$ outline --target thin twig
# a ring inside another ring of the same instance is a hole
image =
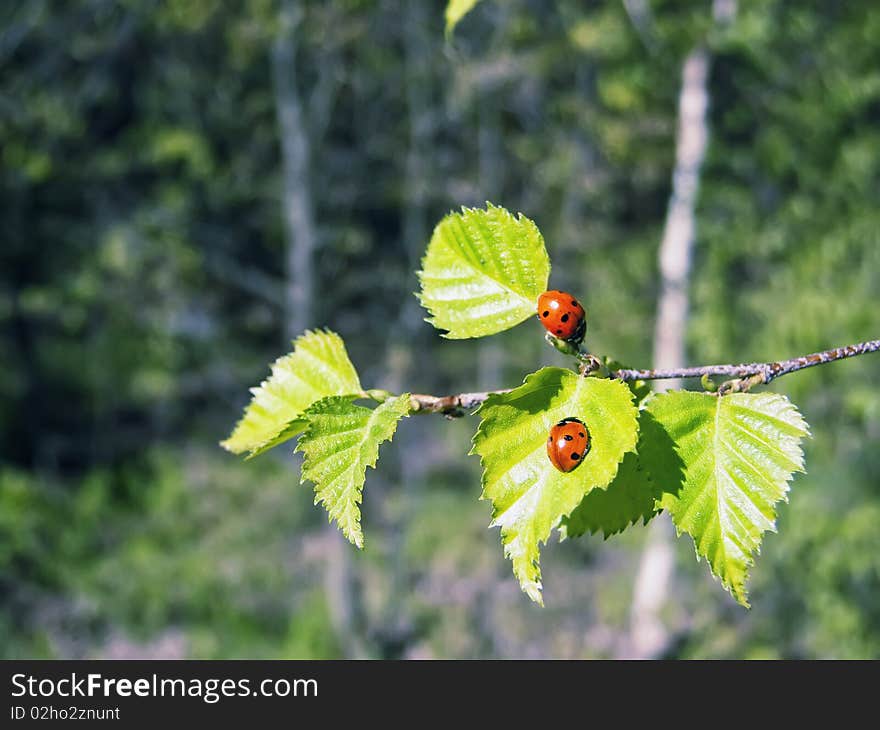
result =
[[[622,369],[612,372],[610,376],[625,381],[686,378],[692,378],[717,375],[735,377],[761,376],[760,384],[766,384],[780,376],[806,368],[830,362],[880,350],[880,340],[873,340],[776,362],[729,365],[714,365],[675,369],[648,369],[644,370]]]
[[[742,392],[756,385],[766,384],[783,375],[810,367],[880,350],[880,340],[873,340],[776,362],[714,365],[672,369],[620,369],[609,373],[610,377],[624,381],[690,378],[700,378],[706,376],[727,376],[741,379],[728,382],[719,389],[719,393]],[[511,389],[493,391],[464,393],[455,395],[437,396],[422,394],[411,395],[411,403],[414,413],[439,413],[451,418],[460,417],[487,400],[490,395],[510,392]]]

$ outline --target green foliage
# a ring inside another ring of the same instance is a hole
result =
[[[640,462],[638,451],[645,449],[645,442],[655,438],[657,428],[651,428],[652,415],[643,410],[639,414],[639,442],[637,451],[626,453],[614,479],[605,490],[591,490],[573,512],[561,521],[560,531],[565,537],[572,538],[581,536],[587,533],[594,534],[601,532],[606,538],[621,532],[631,525],[641,521],[645,524],[657,514],[663,492]]]
[[[513,569],[524,591],[536,602],[542,603],[539,547],[565,516],[572,512],[591,490],[608,486],[614,478],[623,455],[635,447],[637,435],[637,415],[630,390],[619,381],[582,377],[561,368],[545,368],[526,377],[522,385],[507,393],[493,394],[478,410],[481,420],[471,452],[481,456],[483,497],[493,504],[493,526],[500,526],[506,555],[513,561]],[[568,473],[557,471],[547,458],[546,447],[549,430],[554,423],[567,416],[579,417],[589,429],[591,448],[579,467]]]
[[[745,582],[765,530],[775,530],[776,503],[787,498],[789,483],[795,471],[803,471],[804,463],[800,442],[808,433],[807,425],[793,404],[783,396],[771,393],[730,395],[722,397],[691,392],[671,392],[652,399],[647,408],[672,441],[683,463],[684,479],[681,492],[663,494],[662,506],[669,511],[679,533],[685,532],[693,537],[697,555],[706,557],[713,573],[741,604],[748,606]],[[651,473],[661,486],[678,481],[678,476],[656,467]]]
[[[464,16],[474,8],[480,0],[449,0],[446,7],[445,14],[446,33],[447,37],[451,36],[456,26]]]
[[[332,627],[323,599],[315,603],[316,587],[308,582],[309,559],[290,560],[292,536],[305,534],[314,523],[314,511],[291,497],[289,468],[274,458],[242,463],[227,456],[219,460],[207,443],[174,452],[164,449],[146,452],[144,469],[93,470],[74,483],[75,489],[7,468],[0,469],[0,555],[5,612],[0,641],[2,656],[61,658],[82,654],[70,644],[89,645],[89,656],[114,656],[116,643],[142,656],[154,643],[165,647],[163,657],[196,655],[205,658],[339,658]],[[39,610],[40,605],[57,605],[67,595],[74,605],[51,616]],[[316,632],[309,645],[295,638],[308,624]]]
[[[653,484],[649,476],[639,468],[636,452],[628,452],[624,456],[614,480],[603,490],[593,490],[586,495],[581,502],[561,523],[560,532],[564,538],[579,537],[587,533],[594,534],[601,532],[606,538],[620,532],[641,519],[646,523],[656,513]]]
[[[640,521],[647,523],[661,507],[669,511],[679,533],[686,531],[723,585],[746,607],[746,575],[765,531],[775,529],[776,503],[785,497],[794,471],[804,471],[800,441],[808,428],[790,401],[779,395],[671,393],[650,400],[646,382],[628,384],[605,377],[586,377],[561,368],[543,368],[511,391],[490,394],[478,411],[481,419],[471,450],[482,458],[482,497],[493,504],[492,526],[500,527],[504,550],[525,593],[537,603],[543,603],[539,550],[556,527],[564,538],[600,532],[607,538]],[[296,341],[295,352],[277,361],[225,447],[234,452],[259,453],[305,430],[296,450],[305,454],[301,480],[315,483],[316,503],[322,502],[348,540],[363,548],[360,506],[367,467],[375,467],[380,444],[392,438],[399,420],[410,412],[410,395],[392,396],[384,391],[363,391],[340,338],[331,332],[307,333]],[[532,314],[536,297],[546,288],[550,267],[542,236],[533,222],[488,203],[486,209],[468,209],[446,216],[435,229],[423,261],[421,301],[433,315],[432,323],[453,338],[476,337],[507,329]],[[576,470],[566,473],[556,470],[545,453],[550,426],[569,415],[583,419],[590,433],[590,450]],[[373,410],[353,403],[360,396],[383,401]],[[606,375],[619,363],[604,357]],[[564,355],[578,355],[577,349],[561,348]],[[637,403],[648,403],[639,414]]]
[[[295,450],[304,453],[301,482],[312,481],[315,485],[315,503],[322,502],[347,538],[359,548],[363,548],[363,535],[361,527],[359,506],[367,467],[375,468],[380,444],[391,440],[400,419],[410,413],[409,393],[389,399],[372,409],[354,404],[349,396],[330,396],[315,403],[304,413],[308,426],[300,438]]]
[[[330,331],[308,331],[294,342],[294,351],[276,360],[271,367],[271,376],[251,391],[254,397],[230,437],[220,444],[235,454],[250,452],[250,456],[255,456],[293,437],[305,428],[307,421],[303,417],[304,410],[320,399],[332,395],[359,395],[362,390],[357,373],[349,359],[344,344],[338,335]]]
[[[446,330],[445,337],[455,339],[481,337],[506,330],[536,313],[537,297],[547,288],[550,266],[543,238],[535,223],[521,214],[515,217],[503,208],[487,203],[486,209],[463,208],[461,213],[449,213],[435,228],[419,273],[421,285],[420,302],[433,316],[429,320],[436,328]]]
[[[628,384],[606,377],[587,377],[562,368],[545,368],[526,377],[522,385],[510,391],[490,393],[479,409],[480,421],[471,452],[479,455],[483,469],[481,498],[493,503],[492,526],[500,527],[504,551],[524,592],[537,603],[543,603],[539,550],[556,527],[564,538],[600,532],[607,538],[640,521],[647,523],[661,507],[669,511],[678,531],[693,537],[698,557],[706,557],[712,571],[739,602],[746,606],[746,576],[765,531],[775,528],[775,504],[786,496],[793,473],[804,469],[800,441],[808,429],[793,404],[779,395],[671,393],[650,400],[646,382]],[[331,332],[308,332],[296,341],[295,352],[277,361],[225,447],[237,453],[249,450],[252,456],[304,431],[296,450],[304,453],[301,481],[313,481],[317,498],[351,543],[363,548],[360,506],[367,467],[375,467],[381,443],[392,438],[399,420],[410,413],[410,394],[393,396],[385,391],[363,391],[340,338]],[[465,208],[444,218],[435,229],[423,262],[421,300],[433,315],[432,323],[453,338],[481,336],[507,329],[533,313],[536,296],[546,288],[550,267],[542,236],[533,222],[489,203],[485,210]],[[551,425],[570,415],[582,419],[590,433],[590,449],[577,469],[564,474],[553,466],[545,451]],[[382,401],[372,409],[353,403],[360,396]],[[604,357],[606,376],[620,365]],[[578,349],[556,345],[565,356],[578,355]]]

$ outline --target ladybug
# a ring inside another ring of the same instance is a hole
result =
[[[583,340],[586,327],[586,314],[584,309],[575,297],[565,292],[557,290],[549,290],[539,295],[537,311],[539,319],[547,331],[556,337],[570,342],[578,344]]]
[[[590,448],[590,438],[588,430],[582,421],[574,417],[567,417],[558,422],[551,428],[547,443],[547,451],[549,459],[555,468],[566,473],[575,469],[583,460]]]

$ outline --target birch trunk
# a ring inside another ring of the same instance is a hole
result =
[[[303,16],[302,6],[291,0],[283,5],[280,18],[280,30],[272,49],[272,73],[282,156],[283,183],[281,204],[286,241],[284,301],[285,309],[285,332],[288,339],[293,339],[311,325],[311,303],[315,276],[314,257],[318,239],[310,175],[310,142],[307,123],[298,86],[297,61],[297,32]],[[364,658],[367,653],[363,638],[363,615],[358,583],[353,571],[350,547],[336,527],[330,524],[326,529],[326,554],[325,589],[332,622],[344,654],[348,658]]]
[[[296,49],[296,32],[301,13],[294,3],[288,2],[282,11],[282,28],[273,46],[272,59],[273,80],[281,145],[283,178],[282,209],[284,228],[287,241],[285,260],[285,292],[286,334],[291,339],[302,333],[310,324],[310,307],[314,279],[313,258],[317,243],[315,216],[310,183],[310,145],[297,84]]]
[[[431,117],[429,47],[427,8],[424,3],[404,3],[404,39],[405,95],[409,128],[404,172],[405,178],[402,217],[402,245],[409,272],[419,269],[420,257],[428,242],[426,200],[430,182]],[[410,566],[405,554],[405,539],[408,526],[421,508],[426,464],[424,446],[428,440],[428,429],[433,426],[419,419],[412,419],[395,436],[397,460],[397,478],[391,478],[389,486],[398,490],[395,499],[388,498],[385,502],[399,504],[399,508],[387,517],[387,536],[390,567],[389,594],[383,610],[383,658],[397,658],[408,655],[412,622],[405,605],[411,592]],[[411,385],[414,376],[426,371],[423,366],[427,349],[421,345],[424,329],[423,314],[415,297],[409,295],[400,311],[393,341],[389,345],[385,379],[386,387],[393,392],[401,392]]]
[[[702,167],[708,142],[707,112],[709,105],[708,78],[711,61],[709,51],[701,44],[689,53],[682,66],[676,145],[676,162],[672,180],[672,189],[659,254],[659,266],[661,281],[654,332],[653,361],[655,368],[676,368],[685,366],[685,342],[689,304],[688,288],[696,231],[695,211]],[[671,636],[660,615],[667,598],[674,571],[673,526],[665,512],[652,522],[634,583],[629,632],[623,643],[621,655],[630,658],[655,658],[667,651]],[[729,0],[716,0],[713,10],[716,22],[729,20]],[[663,381],[654,387],[659,392],[680,387],[680,381]]]

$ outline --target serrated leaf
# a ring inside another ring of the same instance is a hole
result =
[[[447,38],[451,35],[455,27],[463,17],[475,7],[480,0],[449,0],[446,7],[445,14],[446,31]]]
[[[491,395],[478,411],[482,421],[475,436],[472,452],[480,455],[483,468],[483,499],[491,500],[493,507],[493,526],[500,526],[506,556],[512,560],[514,572],[525,592],[536,602],[542,603],[539,549],[562,518],[569,514],[591,490],[606,487],[614,478],[623,455],[636,446],[637,412],[632,402],[632,394],[623,382],[589,377],[581,377],[568,370],[549,367],[527,376],[523,385],[507,393]],[[547,457],[546,444],[551,426],[568,415],[578,417],[586,424],[590,434],[591,448],[579,467],[567,474],[556,470]]]
[[[772,393],[727,395],[723,397],[691,392],[671,392],[654,398],[647,407],[672,440],[684,466],[683,486],[679,494],[664,494],[661,505],[669,511],[679,534],[685,532],[693,538],[697,555],[706,557],[712,571],[738,602],[747,607],[746,581],[764,532],[775,529],[776,503],[786,498],[793,473],[805,469],[800,441],[808,434],[808,426],[792,403],[784,396]]]
[[[605,538],[621,532],[631,525],[641,521],[645,524],[656,515],[659,509],[658,502],[664,492],[640,463],[644,437],[643,422],[651,418],[644,410],[639,415],[639,437],[637,451],[625,454],[614,479],[606,489],[595,489],[589,492],[574,511],[562,521],[560,528],[563,538],[574,537],[602,532]]]
[[[677,452],[675,443],[649,410],[644,409],[639,412],[639,438],[637,447],[639,467],[648,474],[657,491],[657,509],[661,508],[660,502],[664,495],[677,496],[683,487],[684,479],[684,463]]]
[[[463,208],[461,213],[450,213],[435,228],[419,273],[421,288],[419,300],[432,316],[428,321],[439,329],[447,330],[443,337],[458,339],[486,336],[511,328],[536,313],[537,298],[547,287],[550,265],[543,239],[536,225],[522,214],[515,217],[503,208],[487,203],[486,210]]]
[[[250,452],[250,456],[255,456],[291,438],[302,431],[307,423],[299,417],[312,404],[322,398],[332,395],[359,394],[362,390],[357,373],[349,359],[342,339],[334,331],[307,331],[293,342],[295,351],[278,359],[272,364],[270,377],[251,390],[253,398],[229,438],[220,443],[224,448],[236,454]]]
[[[410,413],[410,395],[404,394],[387,400],[373,409],[354,404],[351,397],[333,396],[325,398],[312,405],[305,413],[308,425],[294,450],[304,453],[301,482],[310,481],[315,485],[315,503],[323,502],[331,519],[336,521],[346,538],[359,548],[363,548],[363,536],[360,521],[360,505],[367,467],[375,467],[380,444],[392,439],[399,420]]]

